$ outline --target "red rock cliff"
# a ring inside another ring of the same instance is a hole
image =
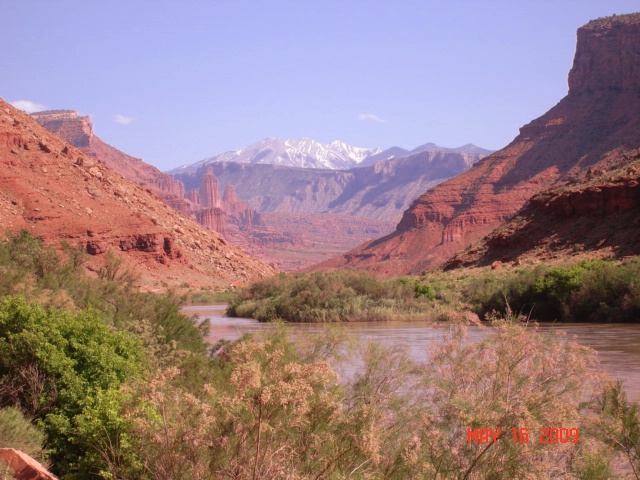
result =
[[[588,168],[603,162],[607,153],[619,147],[632,148],[640,144],[640,14],[633,14],[592,21],[578,30],[578,41],[574,64],[569,75],[569,94],[544,115],[521,128],[520,133],[508,146],[477,163],[473,168],[433,188],[418,198],[404,214],[394,233],[363,245],[342,256],[320,265],[321,270],[348,266],[372,270],[387,274],[418,273],[441,264],[449,257],[485,235],[511,216],[533,195],[552,186],[574,179]]]
[[[218,188],[218,182],[210,166],[200,180],[200,200],[202,205],[206,207],[220,207],[221,201]]]
[[[188,206],[179,200],[184,197],[184,186],[181,182],[174,179],[172,175],[166,174],[139,159],[126,154],[107,144],[94,134],[94,128],[89,116],[79,116],[76,110],[55,110],[35,113],[31,115],[37,122],[45,128],[97,160],[124,177],[156,192],[166,203],[187,216],[191,213]]]
[[[96,272],[104,263],[104,253],[111,250],[123,259],[123,267],[140,274],[140,286],[156,289],[178,286],[187,283],[220,287],[242,283],[274,273],[274,269],[250,257],[243,251],[230,245],[216,234],[175,212],[148,189],[126,179],[42,127],[30,116],[0,100],[0,238],[7,233],[26,229],[49,244],[59,246],[61,241],[83,246],[91,256],[86,266]]]
[[[444,265],[445,269],[461,267],[490,265],[497,261],[502,262],[518,261],[530,259],[545,260],[570,257],[577,258],[622,257],[640,254],[640,149],[629,151],[622,151],[612,157],[612,170],[589,170],[581,179],[545,191],[533,196],[516,215],[471,247],[453,257]]]

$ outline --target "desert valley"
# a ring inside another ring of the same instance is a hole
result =
[[[72,104],[28,113],[0,98],[0,398],[0,476],[20,479],[411,479],[640,478],[640,345],[635,345],[640,321],[640,12],[594,19],[580,27],[566,96],[544,114],[522,126],[511,143],[495,151],[467,143],[457,148],[425,143],[410,150],[401,146],[360,148],[338,140],[326,143],[308,138],[269,138],[199,160],[181,159],[164,171],[100,139],[101,125]],[[216,338],[216,321],[229,327],[230,335]],[[565,325],[578,338],[567,338],[555,324]],[[360,118],[382,124],[386,121],[370,114]]]

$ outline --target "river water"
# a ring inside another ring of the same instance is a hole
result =
[[[580,343],[596,350],[602,366],[610,375],[624,379],[625,389],[632,400],[640,400],[640,324],[608,324],[557,323],[540,325],[540,329],[558,329],[567,332],[567,336],[574,337]],[[377,340],[384,344],[404,344],[414,360],[424,359],[430,346],[442,340],[446,332],[445,328],[421,322],[377,322],[373,323],[355,322],[343,324],[349,333],[365,340]],[[257,333],[272,326],[250,319],[225,317],[225,305],[212,306],[190,306],[183,309],[186,315],[198,315],[201,319],[208,318],[211,323],[209,341],[213,343],[221,339],[234,340],[246,333]],[[313,333],[324,329],[324,324],[292,324],[293,330]],[[472,340],[480,338],[487,330],[471,326],[468,333]]]

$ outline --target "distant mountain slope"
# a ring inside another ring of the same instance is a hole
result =
[[[640,148],[633,151],[615,152],[607,162],[605,170],[590,170],[578,180],[565,185],[546,190],[532,197],[516,215],[480,241],[452,258],[444,265],[446,269],[471,266],[485,266],[497,261],[506,262],[534,259],[538,261],[568,257],[614,256],[619,258],[632,255],[640,255]]]
[[[369,156],[380,152],[382,149],[366,149],[351,146],[339,141],[324,144],[308,138],[292,139],[268,138],[240,150],[228,152],[205,159],[199,162],[182,166],[169,171],[174,174],[194,172],[206,164],[216,161],[223,161],[241,163],[279,165],[293,167],[329,169],[335,170],[352,168]]]
[[[91,256],[89,267],[95,270],[104,262],[104,253],[110,249],[122,257],[125,265],[140,275],[140,283],[147,288],[160,289],[185,284],[215,286],[219,287],[242,283],[274,273],[274,269],[248,256],[241,250],[231,246],[212,232],[178,214],[147,189],[124,178],[59,138],[38,124],[34,119],[0,99],[0,161],[4,166],[0,171],[0,235],[25,228],[51,245],[59,246],[61,241],[83,246]]]
[[[431,142],[417,147],[410,151],[396,146],[392,147],[381,152],[370,156],[363,160],[358,166],[362,167],[370,165],[382,160],[412,156],[413,155],[424,152],[462,153],[467,154],[477,154],[482,156],[486,156],[494,152],[493,151],[481,148],[469,143],[460,147],[452,148],[441,147]]]
[[[418,153],[427,152],[468,153],[483,155],[488,155],[491,151],[469,144],[454,149],[441,147],[432,143],[425,144],[410,151],[399,147],[392,147],[384,151],[380,148],[369,149],[354,147],[339,141],[325,144],[306,138],[295,140],[285,140],[277,138],[268,138],[243,149],[213,156],[198,162],[181,166],[167,172],[173,174],[194,173],[207,164],[214,162],[228,162],[258,164],[265,164],[304,168],[338,170],[345,170],[361,166],[373,165],[377,161],[410,156]]]
[[[355,216],[373,219],[396,221],[416,196],[428,188],[469,168],[483,156],[478,154],[449,153],[432,151],[401,158],[380,161],[371,166],[342,171],[285,167],[277,165],[245,164],[226,162],[216,162],[212,164],[216,176],[224,183],[232,183],[241,198],[248,200],[253,207],[262,212],[295,213],[324,213]],[[197,188],[204,169],[194,173],[176,174],[175,177],[184,183],[186,189]]]
[[[395,232],[390,235],[363,245],[318,267],[324,269],[351,267],[367,269],[390,275],[420,272],[440,265],[454,254],[481,238],[513,215],[532,196],[548,188],[576,178],[582,173],[604,161],[612,150],[636,148],[640,143],[640,15],[632,14],[595,20],[579,29],[576,54],[569,78],[569,94],[544,115],[521,128],[520,133],[507,147],[483,159],[466,172],[436,186],[419,197],[405,213]]]

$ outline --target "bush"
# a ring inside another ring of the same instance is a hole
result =
[[[258,282],[243,290],[229,303],[227,312],[229,316],[249,317],[264,321],[284,320],[291,322],[336,322],[359,321],[381,321],[411,319],[430,319],[433,315],[433,302],[436,298],[436,289],[429,283],[418,280],[405,278],[378,280],[363,271],[347,271],[290,275],[283,274]]]
[[[640,261],[636,258],[617,263],[601,261],[584,261],[568,266],[549,267],[541,266],[534,269],[523,269],[512,272],[504,272],[500,278],[494,274],[482,275],[468,281],[462,289],[463,294],[478,315],[485,317],[493,311],[504,311],[509,304],[513,310],[526,314],[540,321],[624,322],[637,322],[640,318]]]
[[[27,454],[41,463],[46,464],[46,456],[44,448],[45,436],[43,432],[35,426],[31,424],[17,408],[13,407],[0,408],[0,448],[13,448],[21,451]]]
[[[199,365],[205,379],[197,389],[186,383],[185,372],[171,368],[159,373],[153,382],[139,385],[131,399],[141,398],[143,402],[126,405],[126,416],[134,417],[132,441],[151,478],[249,478],[262,479],[351,478],[355,479],[468,478],[601,478],[610,471],[614,449],[600,438],[584,436],[598,414],[598,405],[588,400],[600,382],[594,352],[556,334],[540,332],[516,323],[498,321],[490,334],[479,343],[468,342],[464,327],[452,326],[447,339],[433,350],[425,364],[412,363],[403,347],[364,343],[343,360],[335,343],[342,340],[330,334],[314,341],[299,336],[293,343],[282,328],[261,339],[246,338],[222,348],[217,361]],[[579,428],[581,443],[543,445],[539,441],[540,428],[551,426]],[[468,442],[468,428],[501,428],[502,435],[495,445]],[[340,385],[331,364],[340,365],[342,361],[360,366]],[[526,444],[513,442],[511,428],[528,428],[532,439]]]
[[[208,348],[205,340],[208,324],[200,324],[199,329],[190,318],[180,313],[179,307],[186,299],[173,296],[139,292],[133,285],[134,276],[122,268],[121,259],[111,251],[106,254],[106,264],[99,273],[99,279],[92,279],[85,276],[82,267],[88,258],[82,247],[75,247],[62,243],[60,255],[52,246],[47,246],[24,230],[0,244],[0,298],[5,295],[22,294],[31,299],[52,306],[78,310],[95,309],[109,323],[120,329],[128,330],[142,336],[146,346],[159,352],[168,352],[174,348],[202,352]]]
[[[78,434],[78,420],[92,399],[109,391],[117,391],[125,381],[141,376],[144,371],[141,343],[129,333],[112,331],[94,311],[82,311],[75,314],[45,309],[36,305],[31,305],[19,298],[5,298],[0,304],[0,404],[18,406],[42,425],[56,470],[62,474],[82,470],[81,464],[90,451]]]

